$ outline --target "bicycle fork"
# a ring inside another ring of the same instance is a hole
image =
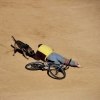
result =
[[[63,65],[64,64],[60,64],[58,68],[57,66],[56,73],[55,75],[57,75],[60,70],[61,72]]]

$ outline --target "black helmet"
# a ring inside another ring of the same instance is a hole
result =
[[[38,47],[39,48],[42,44],[39,44]]]

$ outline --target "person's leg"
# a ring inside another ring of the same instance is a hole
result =
[[[61,63],[66,64],[66,65],[69,64],[69,65],[73,67],[77,67],[80,68],[81,66],[76,62],[72,60],[71,59],[70,65],[69,63],[69,59],[66,58],[56,53],[53,53],[53,55],[55,55],[57,60]]]
[[[48,56],[47,59],[55,62],[55,64],[62,64],[60,63],[64,64],[66,60],[67,59],[58,54],[53,52],[53,53]]]
[[[69,59],[66,58],[58,54],[53,52],[53,53],[48,56],[47,59],[55,62],[55,64],[62,64],[60,63],[67,65],[69,63]],[[71,61],[69,65],[69,66],[76,67],[81,67],[78,63],[72,60]]]

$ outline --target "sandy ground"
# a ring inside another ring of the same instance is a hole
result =
[[[0,0],[0,100],[100,100],[100,0]],[[36,52],[37,48],[37,45],[40,43],[46,44],[52,47],[58,53],[65,57],[70,58],[78,62],[82,65],[82,68],[73,68],[71,67],[66,71],[67,75],[65,79],[61,80],[57,80],[53,79],[48,76],[46,71],[29,71],[24,68],[27,63],[35,61],[34,59],[30,58],[28,60],[24,58],[21,54],[17,52],[14,57],[12,56],[13,52],[13,48],[9,45],[14,44],[14,43],[11,37],[13,35],[17,39],[29,44]]]

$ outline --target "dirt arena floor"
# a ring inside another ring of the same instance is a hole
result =
[[[100,100],[100,0],[0,0],[0,100]],[[13,57],[13,48],[11,47],[14,43],[11,37],[12,35],[17,39],[29,44],[36,52],[38,43],[46,44],[50,46],[58,53],[69,59],[71,58],[81,64],[83,68],[75,68],[71,67],[66,71],[67,77],[62,80],[57,80],[53,79],[48,76],[46,71],[30,71],[25,69],[25,66],[27,63],[35,61],[33,58],[29,57],[29,60],[25,59],[18,51]]]

